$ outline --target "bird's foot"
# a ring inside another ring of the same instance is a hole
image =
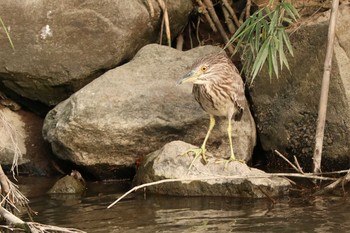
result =
[[[232,162],[239,162],[244,164],[247,163],[243,160],[236,159],[236,158],[232,156],[228,159],[225,159],[217,160],[216,163],[225,163],[225,169],[226,169],[229,163]]]
[[[203,161],[204,159],[205,165],[208,162],[205,154],[206,153],[206,149],[202,147],[200,148],[193,148],[189,149],[181,155],[185,155],[192,154],[195,156],[190,165],[188,169],[189,172],[192,167],[194,163],[197,159],[197,158],[202,157]]]

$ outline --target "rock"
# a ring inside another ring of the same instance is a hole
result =
[[[50,162],[51,151],[48,143],[43,140],[41,132],[43,121],[43,119],[30,112],[23,110],[19,110],[15,112],[11,111],[11,110],[0,105],[0,164],[4,166],[4,170],[11,170],[13,160],[15,151],[19,155],[17,162],[21,174],[24,174],[45,176],[56,173]]]
[[[188,156],[180,155],[185,151],[195,146],[180,141],[174,141],[165,145],[163,148],[148,155],[141,164],[133,181],[133,186],[165,179],[180,179],[197,178],[202,179],[197,181],[169,182],[147,187],[147,192],[161,194],[187,196],[223,196],[251,198],[261,198],[266,197],[266,194],[272,197],[287,194],[290,184],[287,180],[279,177],[269,178],[248,178],[252,176],[263,176],[268,175],[264,172],[254,168],[249,168],[247,165],[240,162],[230,162],[225,169],[224,163],[217,163],[215,158],[208,158],[208,164],[204,165],[198,158],[194,163],[189,173],[188,169],[194,156]],[[237,179],[220,178],[221,176],[236,176],[249,177],[247,178]],[[204,177],[218,176],[219,178],[215,179],[205,180]]]
[[[143,46],[158,41],[163,12],[162,13],[157,2],[152,0],[154,9],[154,17],[151,17],[148,5],[145,1],[134,0],[128,1],[89,1],[67,0],[56,1],[2,0],[0,4],[0,14],[9,32],[15,49],[12,49],[5,32],[0,33],[0,39],[2,46],[0,53],[0,82],[2,89],[14,92],[18,95],[32,100],[36,100],[51,106],[55,105],[68,97],[83,86],[109,69],[132,58],[137,51]],[[183,27],[187,24],[188,16],[192,9],[192,1],[184,0],[167,2],[167,8],[169,16],[172,36],[176,36]]]
[[[54,185],[48,192],[50,194],[79,194],[85,191],[86,187],[85,188],[85,183],[80,180],[81,179],[77,179],[73,176],[67,175],[66,176],[58,180]]]
[[[168,142],[179,139],[199,145],[203,142],[209,123],[209,115],[202,110],[191,94],[192,84],[176,86],[176,82],[189,68],[195,60],[207,54],[220,51],[220,47],[208,46],[200,47],[184,52],[167,47],[153,44],[143,47],[131,62],[111,70],[89,84],[60,104],[47,114],[44,124],[43,131],[44,138],[49,141],[55,154],[60,158],[85,167],[95,176],[102,178],[118,176],[119,169],[133,167],[136,159],[160,148]],[[250,115],[246,115],[241,123],[233,125],[235,149],[236,155],[248,160],[250,156],[255,143],[255,125]],[[208,151],[216,152],[221,140],[228,141],[226,133],[226,123],[224,133],[214,128],[213,133],[208,142]],[[240,143],[239,141],[245,139],[250,141]],[[230,155],[227,144],[227,150],[226,157]]]
[[[308,20],[311,24],[303,26],[290,36],[294,51],[294,57],[289,57],[290,72],[284,68],[279,79],[269,80],[268,74],[259,75],[250,91],[252,99],[254,112],[261,144],[264,150],[269,151],[277,149],[281,152],[291,157],[296,155],[303,168],[310,171],[312,164],[312,158],[315,140],[315,133],[324,63],[326,51],[328,24],[329,16],[316,19]],[[325,134],[322,163],[323,170],[348,169],[350,164],[350,83],[348,78],[350,70],[350,33],[350,10],[348,6],[340,7],[337,25],[335,47],[332,66]],[[272,161],[277,156],[271,156]]]

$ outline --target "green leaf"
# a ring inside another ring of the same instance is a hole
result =
[[[14,50],[15,50],[14,45],[11,38],[9,33],[1,17],[0,16],[0,21],[5,32],[12,48]]]
[[[282,33],[285,44],[287,46],[289,53],[293,56],[294,56],[292,47],[288,36],[284,30],[283,29]]]
[[[257,74],[261,69],[268,55],[268,48],[270,40],[270,38],[268,38],[263,44],[257,55],[256,60],[254,62],[252,69],[252,74],[253,80]]]

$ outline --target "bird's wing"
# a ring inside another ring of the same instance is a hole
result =
[[[246,99],[244,91],[244,85],[242,80],[236,67],[236,75],[233,76],[233,91],[231,97],[232,100],[235,106],[235,111],[234,120],[236,121],[240,121],[243,114],[244,108],[246,101]]]
[[[234,120],[236,121],[240,121],[242,117],[244,110],[243,103],[244,105],[244,101],[245,100],[241,101],[241,98],[237,96],[234,96],[233,100],[234,106],[235,104],[235,108],[236,112],[235,110]]]

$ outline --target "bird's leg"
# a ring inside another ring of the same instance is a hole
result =
[[[215,120],[214,115],[210,114],[210,122],[208,130],[205,138],[201,147],[199,148],[192,148],[188,150],[183,154],[185,154],[192,153],[190,152],[194,153],[195,157],[192,161],[189,167],[189,171],[190,170],[194,163],[196,159],[201,155],[206,164],[207,163],[207,159],[205,155],[206,151],[206,144],[210,134],[212,130],[215,125]]]
[[[229,118],[228,121],[227,134],[228,134],[230,149],[231,154],[229,159],[226,163],[227,166],[227,163],[231,161],[235,161],[236,160],[233,150],[232,135],[232,129],[231,118]]]
[[[229,116],[228,120],[228,124],[227,131],[229,141],[230,149],[230,158],[226,160],[225,161],[225,167],[227,166],[229,162],[236,161],[238,161],[244,163],[244,161],[242,160],[237,160],[235,156],[233,151],[232,134],[232,128],[231,119]]]

